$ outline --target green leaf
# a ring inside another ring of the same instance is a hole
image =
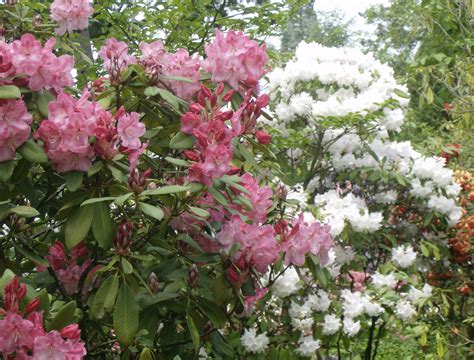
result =
[[[144,348],[141,353],[139,359],[140,360],[154,360],[153,355],[153,351],[148,348]]]
[[[122,267],[123,271],[125,274],[129,274],[133,273],[133,267],[131,263],[124,257],[122,257],[121,262]]]
[[[18,153],[20,153],[22,157],[29,161],[33,163],[47,163],[48,159],[42,147],[37,144],[33,139],[29,139],[18,149]]]
[[[199,307],[209,319],[216,327],[220,328],[224,326],[226,321],[226,315],[224,311],[218,306],[211,301],[204,298],[198,298],[197,301]]]
[[[114,275],[107,278],[100,287],[95,295],[91,305],[91,317],[97,319],[102,317],[104,310],[109,310],[113,308],[117,295],[118,290],[119,282],[118,276]]]
[[[87,174],[88,177],[91,177],[103,169],[104,163],[101,161],[97,161],[88,169]]]
[[[224,206],[228,205],[228,201],[226,199],[216,188],[212,187],[211,187],[207,189],[209,192],[217,202]]]
[[[437,355],[441,358],[443,358],[444,354],[444,351],[443,340],[439,332],[437,333],[436,334],[437,351]]]
[[[37,210],[32,207],[26,206],[19,206],[12,208],[7,212],[12,213],[14,213],[18,215],[23,217],[28,218],[34,217],[40,215],[40,214]]]
[[[178,236],[177,239],[186,243],[195,249],[201,252],[203,252],[203,250],[199,244],[191,237],[190,236],[185,234],[182,234]]]
[[[239,152],[248,164],[249,164],[254,167],[257,167],[258,165],[252,153],[243,145],[239,143],[237,146],[237,148]]]
[[[126,347],[131,344],[138,330],[139,324],[139,309],[133,293],[127,284],[128,283],[123,283],[120,288],[114,310],[113,317],[113,326],[117,337],[121,344]]]
[[[179,111],[179,107],[180,99],[174,95],[174,94],[169,91],[165,89],[158,88],[158,93],[163,100],[164,100],[171,105],[174,109]]]
[[[159,92],[159,88],[155,86],[153,86],[145,88],[144,93],[145,96],[152,97],[158,94]]]
[[[28,258],[36,264],[46,267],[49,266],[49,262],[44,258],[41,257],[37,255],[32,251],[18,245],[14,245],[15,248],[22,254]]]
[[[12,159],[12,161],[8,161],[6,162],[0,163],[0,182],[7,182],[11,177],[13,173],[13,171],[15,167],[15,163]]]
[[[429,255],[430,253],[428,248],[422,243],[421,242],[420,247],[422,253],[425,257],[429,257]]]
[[[168,162],[178,166],[189,167],[190,165],[190,163],[188,161],[181,159],[174,158],[170,157],[166,157],[165,160],[168,161]]]
[[[428,102],[428,104],[429,104],[433,103],[434,99],[434,95],[432,90],[431,88],[427,88],[429,89],[427,90],[425,95]]]
[[[102,202],[95,204],[95,209],[94,216],[92,222],[92,230],[94,237],[97,241],[100,246],[104,249],[108,249],[112,246],[112,242],[114,235],[112,224],[112,220],[110,214],[110,210],[108,205]]]
[[[37,108],[40,114],[44,116],[46,119],[49,115],[49,111],[48,106],[49,102],[50,102],[56,99],[55,98],[50,92],[46,90],[43,90],[37,93],[36,94],[36,102]]]
[[[163,195],[167,194],[178,193],[187,191],[191,188],[187,186],[175,185],[169,185],[171,186],[166,186],[159,188],[151,190],[147,190],[143,191],[140,195],[142,196],[157,195]]]
[[[17,86],[11,85],[2,85],[4,86],[0,86],[0,99],[13,99],[20,98],[21,94],[20,90]]]
[[[179,132],[170,140],[169,147],[172,149],[186,149],[191,148],[194,144],[195,140],[193,136],[180,132]]]
[[[162,220],[164,216],[164,213],[162,209],[156,206],[140,202],[138,204],[139,209],[147,215],[154,218],[158,220]]]
[[[187,314],[186,320],[187,319],[188,328],[191,336],[195,351],[198,352],[200,344],[200,335],[190,311],[189,307],[188,309]]]
[[[185,77],[175,76],[171,76],[167,75],[169,76],[161,76],[161,79],[173,81],[177,81],[189,83],[193,83],[193,80],[190,79]]]
[[[112,201],[117,199],[117,197],[102,197],[98,198],[93,198],[86,200],[83,202],[82,202],[80,206],[81,206],[98,203],[106,201]],[[131,196],[131,193],[130,194]]]
[[[87,235],[91,227],[94,214],[95,207],[91,205],[86,205],[78,208],[69,218],[66,223],[65,228],[65,240],[66,246],[70,249],[79,244]]]
[[[77,306],[75,301],[70,301],[61,307],[60,309],[49,326],[49,330],[61,330],[66,326],[75,322],[75,313]]]
[[[81,187],[83,180],[84,173],[82,172],[76,171],[72,171],[70,172],[69,172],[65,175],[66,179],[66,187],[69,191],[73,192],[77,190]]]
[[[122,206],[127,199],[132,195],[134,194],[132,193],[128,193],[126,194],[125,194],[115,198],[115,204]]]
[[[398,173],[395,173],[395,176],[397,181],[400,185],[405,186],[407,185],[407,181],[406,181],[405,177]]]
[[[210,214],[208,211],[201,208],[190,206],[188,206],[189,210],[196,215],[203,218],[207,218],[211,215]]]
[[[399,89],[395,88],[394,91],[394,93],[400,97],[408,99],[410,98],[410,95]]]
[[[2,275],[0,279],[0,298],[3,298],[4,294],[4,287],[14,278],[16,274],[14,272],[7,268]]]

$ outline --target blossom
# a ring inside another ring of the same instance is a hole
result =
[[[74,63],[72,56],[68,55],[64,55],[57,57],[52,53],[52,49],[55,43],[55,39],[51,38],[45,44],[43,48],[40,42],[34,38],[33,34],[25,34],[18,40],[12,42],[12,63],[15,68],[16,74],[25,74],[30,77],[28,85],[31,90],[37,91],[43,88],[51,88],[58,90],[65,86],[71,86],[73,82],[72,75],[72,70]]]
[[[416,303],[422,299],[426,299],[432,296],[432,288],[429,284],[425,284],[421,290],[416,289],[415,287],[411,287],[408,293],[408,298],[412,303]]]
[[[414,307],[411,304],[411,303],[405,300],[401,300],[397,303],[395,311],[396,316],[402,320],[406,321],[411,319],[416,315],[416,311]]]
[[[321,344],[320,345],[320,340],[314,340],[313,336],[311,335],[307,335],[309,336],[302,336],[299,340],[298,345],[299,343],[298,349],[297,347],[296,352],[302,356],[307,357],[314,355],[315,351],[319,349]]]
[[[417,254],[416,253],[411,245],[402,245],[398,247],[393,249],[392,250],[392,260],[396,265],[401,267],[402,268],[406,268],[410,266],[415,262]]]
[[[343,304],[342,304],[344,312],[344,316],[347,318],[353,318],[361,315],[364,311],[364,305],[361,293],[357,291],[352,293],[349,289],[344,289],[341,293],[341,297],[343,300]]]
[[[87,28],[89,24],[88,19],[93,13],[93,9],[90,5],[88,0],[54,0],[50,7],[52,19],[58,22],[59,27],[55,31],[60,35],[64,34],[66,30],[70,33],[75,30],[82,30]]]
[[[343,329],[346,334],[350,337],[352,337],[358,334],[361,328],[361,326],[360,321],[354,321],[352,318],[348,317],[343,320]]]
[[[269,186],[265,186],[261,187],[256,179],[249,173],[245,173],[245,174],[241,176],[241,184],[244,188],[248,190],[248,193],[242,193],[242,197],[243,196],[249,199],[252,205],[252,209],[246,212],[241,209],[250,219],[256,223],[264,223],[266,220],[266,216],[268,211],[273,204],[271,198],[273,194],[271,189]]]
[[[303,214],[300,214],[297,219],[293,219],[292,224],[293,227],[286,237],[284,236],[281,242],[281,246],[285,253],[284,263],[287,265],[291,263],[295,265],[301,266],[304,264],[306,254],[310,253],[319,256],[322,264],[327,263],[329,250],[333,243],[329,231],[329,226],[323,225],[316,221],[309,224],[305,222]]]
[[[16,149],[22,145],[29,137],[31,130],[30,126],[32,121],[32,115],[28,112],[23,100],[6,100],[0,104],[0,162],[7,161],[14,158]]]
[[[327,311],[329,309],[331,302],[329,298],[328,293],[321,289],[319,289],[316,294],[310,294],[306,302],[311,309],[316,311],[323,312]]]
[[[245,329],[244,333],[241,337],[241,342],[243,346],[247,352],[256,353],[261,353],[263,352],[268,348],[269,340],[266,334],[267,333],[263,333],[258,335],[255,328],[251,328],[249,329]]]
[[[324,318],[323,328],[322,330],[324,335],[331,335],[337,332],[341,326],[341,320],[334,314],[326,314]]]
[[[139,121],[139,114],[135,112],[131,112],[133,113],[121,115],[118,119],[117,131],[122,145],[123,146],[129,149],[136,150],[140,149],[142,144],[139,138],[144,135],[146,130],[144,124]]]
[[[302,283],[297,272],[293,267],[288,267],[286,271],[275,280],[272,289],[273,294],[277,297],[282,298],[287,297],[295,293],[302,288]]]
[[[135,64],[137,60],[133,56],[128,54],[128,45],[124,42],[118,41],[114,38],[110,38],[106,40],[106,44],[100,49],[98,54],[104,61],[104,67],[109,73],[115,77],[118,77],[119,74],[131,64]]]
[[[11,312],[7,314],[7,315],[4,319],[0,320],[0,352],[4,354],[7,359],[8,355],[20,348],[31,348],[33,344],[34,338],[37,331],[31,322],[22,318],[19,314]]]
[[[83,341],[72,341],[69,339],[63,339],[58,331],[52,331],[44,335],[36,337],[34,341],[33,352],[33,360],[41,360],[45,359],[58,360],[78,360],[83,358],[87,353]]]
[[[182,77],[187,79],[192,82],[176,80],[170,80],[164,79],[164,83],[170,86],[173,91],[176,95],[185,99],[190,99],[200,88],[199,82],[200,78],[200,61],[198,57],[191,57],[186,49],[179,49],[173,54],[166,54],[163,59],[163,64],[162,69],[163,75],[168,76]]]
[[[386,288],[392,289],[396,287],[397,281],[395,278],[394,274],[392,273],[386,275],[380,274],[378,271],[371,275],[372,284],[373,284],[375,288],[379,289],[383,287],[388,287]]]
[[[292,301],[288,312],[291,319],[291,325],[297,330],[301,331],[306,332],[310,331],[313,324],[314,320],[311,315],[311,307],[305,303],[302,305]]]
[[[220,30],[216,29],[216,37],[213,42],[205,47],[205,52],[207,56],[202,65],[205,71],[211,73],[213,83],[226,82],[236,90],[240,90],[241,86],[253,88],[258,85],[258,80],[263,76],[265,72],[264,68],[268,59],[265,45],[260,47],[256,41],[248,39],[242,32],[229,31],[225,36]]]

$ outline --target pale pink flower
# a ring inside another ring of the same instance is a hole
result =
[[[0,162],[7,161],[14,158],[16,149],[22,145],[29,137],[31,130],[30,126],[32,121],[32,115],[28,112],[23,100],[7,100],[0,102]]]
[[[247,197],[250,201],[252,205],[252,210],[244,212],[247,217],[256,223],[264,223],[266,220],[267,213],[273,203],[271,198],[273,194],[271,188],[268,186],[260,187],[257,180],[249,173],[245,173],[241,178],[242,180],[241,185],[247,189],[249,193],[242,193],[242,196]]]
[[[35,335],[35,326],[29,321],[24,319],[17,313],[9,312],[4,319],[0,320],[0,351],[5,357],[21,348],[25,347],[29,349],[32,347]]]
[[[32,360],[81,360],[87,353],[83,342],[79,341],[72,341],[68,339],[63,339],[58,331],[52,331],[42,336],[36,337],[34,341],[33,354]]]
[[[89,24],[88,18],[94,13],[93,9],[90,5],[88,0],[54,0],[50,7],[52,19],[58,22],[59,27],[56,29],[56,33],[60,35],[64,34],[67,30],[70,34],[75,30],[82,30],[87,28]]]
[[[128,45],[124,42],[118,41],[114,38],[110,38],[106,40],[106,44],[101,48],[99,52],[99,56],[104,60],[104,67],[108,72],[117,76],[122,71],[128,67],[128,65],[137,63],[134,56],[128,54]]]
[[[144,42],[140,43],[140,49],[142,53],[142,58],[141,56],[140,61],[147,67],[153,68],[154,67],[161,67],[163,63],[164,55],[166,54],[166,50],[164,48],[163,42],[159,40],[149,43]]]
[[[0,41],[0,84],[2,79],[2,78],[6,78],[11,76],[15,74],[15,69],[13,65],[12,58],[12,51],[11,46],[3,41]]]
[[[216,29],[216,37],[213,42],[205,47],[207,57],[203,63],[204,70],[212,74],[212,82],[226,82],[235,89],[240,91],[242,88],[253,88],[257,86],[259,80],[265,73],[265,68],[268,58],[265,45],[260,47],[257,42],[249,39],[241,32],[230,31],[224,35],[220,30]]]
[[[117,130],[122,146],[132,150],[136,150],[140,149],[142,145],[140,139],[140,137],[144,135],[146,131],[144,124],[140,122],[138,113],[132,111],[132,113],[124,115],[118,118],[118,123]]]
[[[185,99],[190,99],[200,88],[199,82],[200,76],[200,61],[198,57],[192,58],[186,49],[178,49],[175,54],[166,54],[164,57],[163,75],[168,76],[176,76],[189,79],[193,83],[175,80],[164,80],[164,83],[170,87],[176,95]]]

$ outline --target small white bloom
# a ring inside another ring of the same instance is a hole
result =
[[[397,317],[405,321],[409,320],[415,316],[416,314],[416,309],[412,306],[410,302],[405,300],[400,300],[397,304],[395,312]]]
[[[392,289],[396,287],[397,281],[393,273],[391,273],[386,275],[380,274],[377,270],[371,277],[373,286],[378,289],[385,287]]]
[[[337,332],[341,326],[341,322],[339,318],[334,314],[326,314],[324,318],[323,328],[322,330],[323,334],[327,335],[331,335]]]
[[[403,245],[391,250],[392,251],[392,261],[397,265],[403,268],[406,268],[410,266],[415,262],[417,254],[416,253],[411,245]]]
[[[296,292],[302,288],[302,283],[295,269],[292,267],[286,270],[284,274],[277,278],[272,287],[273,293],[276,296],[282,298],[286,297]]]
[[[314,340],[312,335],[308,335],[310,336],[302,336],[299,341],[299,346],[296,350],[296,352],[300,354],[302,356],[308,357],[312,356],[315,352],[317,350],[320,348],[320,341],[318,340]]]
[[[359,333],[361,326],[360,321],[354,321],[352,318],[346,317],[343,322],[344,328],[344,332],[350,337],[351,337]]]
[[[241,342],[243,346],[247,352],[256,353],[260,353],[264,351],[268,346],[269,340],[265,332],[257,336],[255,327],[250,329],[246,329],[241,337]]]

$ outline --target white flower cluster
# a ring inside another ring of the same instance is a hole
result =
[[[389,289],[393,289],[397,285],[397,281],[395,278],[394,274],[392,273],[385,275],[381,274],[377,271],[371,276],[372,280],[372,285],[377,289],[381,289],[385,287]]]
[[[325,222],[329,224],[331,228],[330,232],[333,237],[341,234],[344,228],[346,221],[351,224],[352,228],[358,232],[366,231],[370,233],[375,231],[381,228],[383,218],[382,213],[378,212],[369,213],[367,206],[363,198],[358,197],[350,193],[343,196],[335,190],[331,190],[323,194],[315,196],[314,204],[318,206],[321,214]]]
[[[286,270],[284,274],[278,277],[275,281],[272,287],[273,295],[280,298],[283,298],[295,293],[302,288],[303,284],[299,277],[297,272],[292,266]]]
[[[374,58],[372,54],[364,54],[360,50],[352,48],[329,48],[316,43],[307,43],[303,41],[299,44],[294,58],[286,64],[284,69],[278,68],[269,74],[269,90],[272,100],[277,101],[275,108],[275,114],[280,122],[287,123],[299,118],[304,118],[311,122],[317,123],[319,117],[336,116],[343,116],[353,113],[367,114],[380,110],[379,124],[390,130],[397,130],[403,122],[404,115],[401,109],[392,110],[383,105],[389,99],[397,100],[403,107],[408,104],[407,99],[397,95],[398,90],[406,93],[406,88],[397,84],[394,78],[392,69]]]
[[[398,266],[402,268],[407,268],[413,264],[415,262],[417,255],[412,246],[411,245],[407,245],[403,246],[403,245],[396,248],[392,249],[392,261]]]
[[[256,330],[255,328],[245,329],[244,333],[241,337],[241,342],[243,346],[247,352],[256,353],[262,353],[268,346],[269,340],[265,332],[257,336]]]

